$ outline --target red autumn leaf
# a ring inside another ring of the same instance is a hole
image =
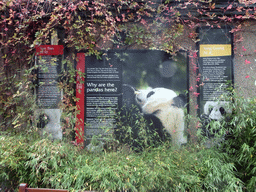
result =
[[[200,124],[200,122],[198,122],[197,121],[196,126],[197,129],[201,127]]]
[[[197,66],[193,66],[193,72],[197,72],[198,68]]]
[[[235,15],[236,20],[237,19],[240,19],[244,16],[240,15],[237,15],[239,16]]]
[[[232,8],[232,4],[231,4],[225,9],[228,10]]]
[[[121,20],[117,17],[116,18],[116,19],[119,23]]]
[[[251,62],[250,61],[246,59],[245,62],[245,64],[250,64]]]
[[[201,93],[194,92],[193,91],[193,96],[194,94],[197,98],[200,94]]]
[[[144,25],[146,25],[148,23],[143,19],[142,18],[140,22]]]

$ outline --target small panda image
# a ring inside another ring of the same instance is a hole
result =
[[[38,129],[39,127],[39,132],[41,136],[46,136],[54,140],[55,139],[62,139],[62,131],[60,122],[61,110],[59,109],[43,109],[39,110],[36,110],[35,113],[36,119],[38,120],[37,125]]]
[[[214,137],[214,135],[209,132],[210,128],[209,124],[210,124],[211,121],[220,121],[227,120],[227,114],[231,114],[232,111],[231,110],[228,106],[228,102],[224,101],[207,101],[204,106],[204,114],[201,115],[201,118],[202,128],[205,136],[210,137]],[[218,131],[217,129],[216,132]]]
[[[179,146],[183,144],[187,143],[187,139],[184,135],[184,127],[185,129],[184,120],[184,112],[182,108],[186,105],[182,97],[179,96],[172,90],[164,88],[149,88],[141,90],[135,91],[135,99],[140,107],[143,114],[148,115],[153,115],[158,118],[161,122],[166,131],[171,135],[172,141],[172,145]]]
[[[204,114],[208,115],[208,117],[212,120],[217,120],[219,121],[224,119],[226,114],[229,113],[231,113],[231,111],[228,107],[228,102],[224,101],[207,101],[204,106]]]

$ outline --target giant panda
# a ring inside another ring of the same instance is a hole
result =
[[[225,101],[207,101],[204,106],[204,112],[205,113],[201,114],[201,121],[202,125],[203,135],[208,137],[209,138],[215,137],[213,136],[219,131],[218,129],[214,130],[214,132],[215,133],[211,133],[210,128],[211,130],[210,123],[213,121],[217,121],[222,122],[223,120],[228,121],[228,117],[227,115],[232,113],[231,109],[228,106],[229,103]]]
[[[230,115],[231,111],[228,107],[228,105],[229,103],[225,101],[207,101],[204,106],[204,114],[208,115],[208,117],[212,120],[217,120],[219,121],[224,119],[226,114],[229,113]]]
[[[140,106],[135,99],[136,95],[136,88],[128,84],[123,84],[122,91],[122,103],[121,107],[117,109],[117,112],[115,124],[114,135],[115,139],[121,143],[126,145],[130,147],[135,151],[141,151],[148,145],[156,147],[162,144],[161,143],[170,139],[167,132],[163,128],[161,121],[155,116],[151,114],[143,114]]]
[[[164,88],[148,88],[146,89],[139,90],[135,92],[135,99],[140,107],[143,114],[148,115],[153,115],[158,118],[161,122],[166,131],[171,135],[172,141],[172,145],[177,146],[187,143],[187,139],[184,134],[185,125],[184,124],[184,112],[182,108],[185,105],[181,97],[180,97],[172,90]]]

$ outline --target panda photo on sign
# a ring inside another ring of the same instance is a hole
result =
[[[140,106],[142,113],[146,115],[149,114],[153,115],[158,118],[161,122],[166,131],[171,135],[172,140],[172,144],[176,146],[187,143],[187,139],[184,135],[184,127],[185,129],[184,120],[184,112],[182,108],[185,104],[185,103],[182,97],[177,95],[174,91],[169,89],[163,88],[148,88],[141,90],[135,91],[135,99],[138,105]]]
[[[209,138],[210,138],[214,137],[214,133],[210,133],[210,129],[211,129],[210,125],[209,125],[211,121],[220,121],[227,120],[227,114],[231,114],[231,112],[232,112],[230,108],[228,108],[228,102],[224,101],[207,101],[204,106],[204,114],[201,115],[202,131],[203,129],[204,136],[206,136]],[[219,130],[215,130],[215,133],[219,132],[217,131]]]

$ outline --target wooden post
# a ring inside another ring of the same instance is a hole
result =
[[[19,192],[26,192],[27,184],[25,183],[21,183],[19,186]]]

